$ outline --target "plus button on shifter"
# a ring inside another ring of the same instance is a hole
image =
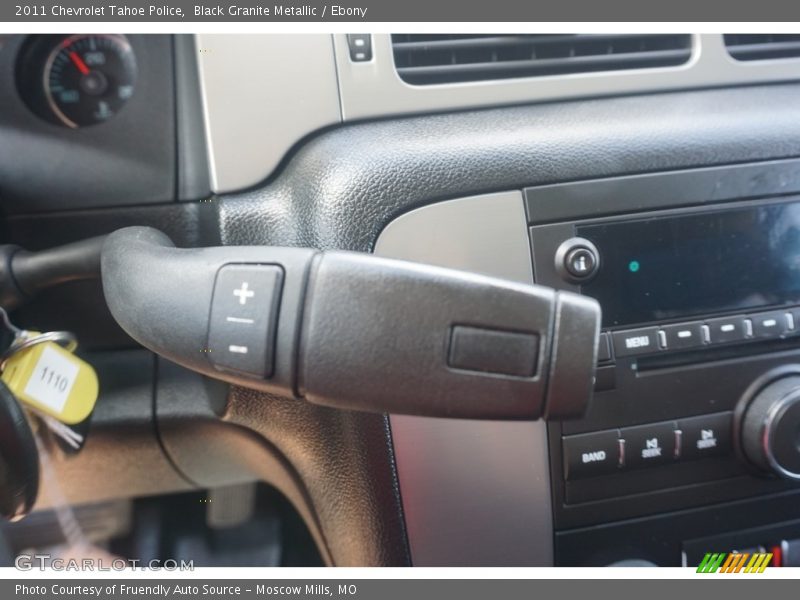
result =
[[[284,271],[277,265],[228,264],[221,267],[217,274],[212,302],[208,341],[209,359],[216,368],[261,378],[268,378],[273,372],[275,337],[278,317],[278,310]]]
[[[239,298],[239,302],[241,305],[245,305],[248,299],[255,297],[255,292],[249,289],[249,283],[245,280],[241,285],[241,287],[234,290],[233,294]]]

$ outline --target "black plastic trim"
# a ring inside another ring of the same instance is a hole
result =
[[[526,212],[529,224],[535,225],[572,220],[580,220],[625,213],[687,206],[716,204],[728,201],[768,196],[785,195],[800,192],[800,160],[794,159],[753,164],[706,168],[564,183],[524,189]]]
[[[194,35],[173,35],[175,84],[176,120],[176,151],[177,155],[176,198],[183,201],[204,199],[211,195],[210,177],[199,72]]]

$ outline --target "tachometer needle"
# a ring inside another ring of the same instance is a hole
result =
[[[69,57],[71,60],[83,75],[86,75],[91,71],[76,51],[69,51]]]

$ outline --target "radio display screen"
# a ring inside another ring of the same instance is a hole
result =
[[[593,242],[600,252],[600,267],[596,277],[581,287],[582,293],[598,300],[602,306],[604,327],[612,327],[728,311],[746,310],[800,302],[800,203],[763,205],[755,207],[580,226],[576,234]]]

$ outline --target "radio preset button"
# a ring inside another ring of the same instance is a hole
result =
[[[682,444],[681,457],[691,459],[730,454],[732,446],[731,434],[732,426],[732,413],[728,412],[683,419],[678,421],[678,427],[682,432]]]
[[[674,462],[676,455],[676,439],[674,423],[666,422],[626,428],[621,431],[621,436],[625,441],[626,465],[633,468]]]
[[[785,540],[781,542],[782,558],[782,567],[796,567],[800,566],[800,537],[799,539]]]
[[[681,349],[688,349],[700,347],[704,344],[702,324],[699,322],[687,323],[664,326],[662,329],[665,335],[666,341],[665,347],[670,350]]]
[[[599,335],[598,349],[598,353],[597,362],[603,362],[611,360],[612,356],[611,357],[609,334],[604,332]]]
[[[746,319],[743,315],[718,318],[707,320],[706,323],[709,329],[710,344],[717,344],[744,341],[747,337]]]
[[[788,313],[789,318],[790,317],[791,332],[794,336],[800,334],[800,308],[792,308]]]
[[[754,338],[778,338],[786,334],[789,331],[787,313],[784,311],[774,311],[749,315],[748,316],[752,323],[752,334]]]
[[[660,351],[658,336],[658,328],[652,327],[626,331],[613,332],[612,337],[615,356],[619,357],[632,356],[652,353]]]
[[[619,436],[617,430],[610,430],[577,435],[567,436],[562,439],[563,459],[566,480],[613,473],[619,471],[621,461]]]

